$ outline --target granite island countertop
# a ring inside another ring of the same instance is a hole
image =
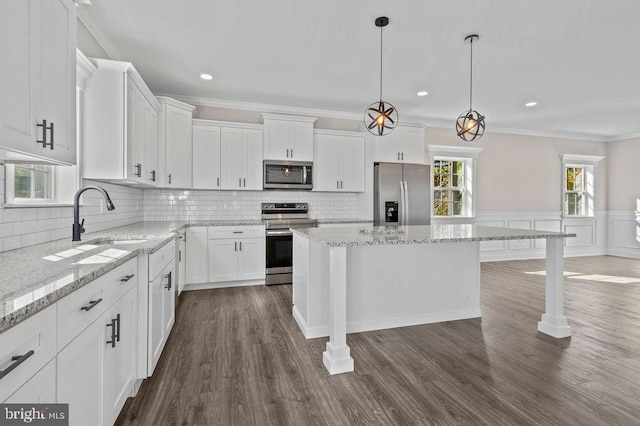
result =
[[[0,333],[5,331],[54,303],[58,300],[142,253],[153,253],[170,241],[175,239],[179,230],[192,226],[262,226],[262,221],[240,221],[220,220],[211,221],[142,222],[98,232],[83,234],[82,241],[74,242],[69,238],[0,253]]]
[[[483,241],[574,237],[577,235],[558,232],[493,227],[467,224],[438,224],[436,225],[415,225],[395,227],[383,227],[368,225],[334,228],[315,228],[293,229],[293,233],[330,247],[344,247],[382,245],[446,243]]]

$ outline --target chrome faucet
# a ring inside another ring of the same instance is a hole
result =
[[[86,191],[92,189],[96,190],[102,193],[106,201],[106,206],[108,211],[114,210],[115,207],[108,194],[103,188],[96,186],[87,186],[79,189],[76,193],[74,199],[74,221],[72,229],[72,241],[80,241],[81,233],[86,232],[83,226],[84,222],[84,218],[80,224],[79,215],[79,202],[81,194]]]

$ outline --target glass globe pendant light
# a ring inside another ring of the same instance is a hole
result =
[[[476,33],[465,37],[465,42],[469,42],[471,44],[470,67],[470,105],[468,110],[461,113],[456,122],[456,127],[457,135],[462,139],[466,141],[473,141],[481,138],[485,129],[485,117],[472,108],[473,75],[473,43],[478,41],[479,37]]]
[[[380,28],[380,89],[379,101],[372,103],[365,112],[364,117],[364,122],[366,127],[369,132],[377,136],[383,136],[392,132],[395,128],[398,122],[398,114],[396,108],[391,104],[382,100],[382,64],[382,29],[389,24],[389,17],[378,17],[375,21],[375,25]]]

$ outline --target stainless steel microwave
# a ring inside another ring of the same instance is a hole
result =
[[[313,187],[312,182],[312,176],[313,162],[307,162],[285,161],[271,160],[264,160],[264,172],[263,189],[288,189],[311,190]]]

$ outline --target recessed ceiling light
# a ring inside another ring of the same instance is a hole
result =
[[[532,107],[537,105],[537,102],[535,101],[531,101],[533,102],[528,102],[524,105],[527,107]]]
[[[209,74],[204,73],[200,75],[201,78],[205,80],[212,80],[213,78],[213,76]]]
[[[425,96],[429,93],[426,91],[419,91],[418,93],[417,91],[417,96]]]

